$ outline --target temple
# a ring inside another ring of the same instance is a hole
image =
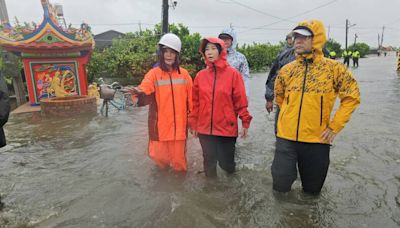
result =
[[[17,22],[13,28],[9,22],[2,22],[0,26],[0,46],[6,50],[15,54],[21,58],[23,64],[29,96],[29,101],[31,105],[39,105],[42,98],[57,97],[63,97],[73,95],[87,95],[88,82],[87,78],[86,65],[90,59],[95,43],[88,24],[82,23],[79,29],[68,26],[59,22],[62,15],[59,8],[49,3],[49,0],[41,0],[44,12],[44,18],[40,25],[26,23],[22,26]]]

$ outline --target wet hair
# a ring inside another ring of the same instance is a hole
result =
[[[211,43],[217,46],[215,47],[218,49],[218,53],[221,54],[222,50],[222,48],[220,44],[218,43]],[[205,50],[208,43],[210,43],[207,39],[206,41],[203,45],[202,50],[201,50],[204,55],[205,51]]]
[[[180,74],[179,65],[179,53],[173,49],[163,45],[159,45],[159,48],[157,52],[158,54],[158,64],[161,69],[166,72],[169,72],[170,70],[166,64],[165,65],[164,55],[166,48],[168,48],[174,51],[176,54],[175,60],[172,66],[172,70],[177,70]]]

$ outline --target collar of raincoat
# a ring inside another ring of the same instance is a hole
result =
[[[227,60],[227,53],[223,40],[220,39],[215,37],[211,37],[213,38],[206,38],[202,40],[200,46],[199,50],[205,60],[205,62],[207,65],[207,66],[211,68],[215,65],[215,67],[219,68],[223,68],[227,66],[228,65]],[[204,50],[207,43],[219,44],[221,47],[222,49],[220,54],[219,52],[219,57],[216,61],[212,62],[209,61],[206,57],[204,52],[202,51]]]
[[[323,52],[322,50],[327,40],[326,35],[325,29],[323,24],[322,21],[318,20],[307,20],[299,23],[298,26],[304,26],[310,29],[313,33],[312,49],[312,53],[300,55],[296,54],[298,60],[302,61],[305,59],[313,60],[314,62],[317,60],[323,59]]]

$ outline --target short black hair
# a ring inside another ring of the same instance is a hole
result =
[[[208,40],[206,40],[202,47],[202,50],[201,50],[204,55],[205,51],[205,50],[208,43],[210,43]],[[217,46],[218,51],[220,55],[222,51],[222,48],[220,44],[218,43],[211,43]]]

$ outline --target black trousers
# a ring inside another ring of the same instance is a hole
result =
[[[344,65],[348,65],[346,66],[349,67],[350,61],[350,57],[344,57]]]
[[[204,170],[207,177],[215,177],[217,174],[217,162],[220,167],[224,170],[229,173],[233,173],[235,170],[235,160],[234,162],[235,149],[236,137],[227,137],[208,135],[199,134],[199,140],[202,148],[203,154],[203,160]]]
[[[358,62],[359,58],[353,58],[353,67],[358,67],[359,66]]]
[[[281,138],[277,138],[275,154],[271,169],[273,180],[273,189],[280,192],[289,192],[293,183],[297,177],[297,167],[300,174],[303,190],[304,192],[312,194],[319,194],[326,178],[330,160],[329,162],[330,145],[326,144],[310,143],[305,143],[286,140]]]

